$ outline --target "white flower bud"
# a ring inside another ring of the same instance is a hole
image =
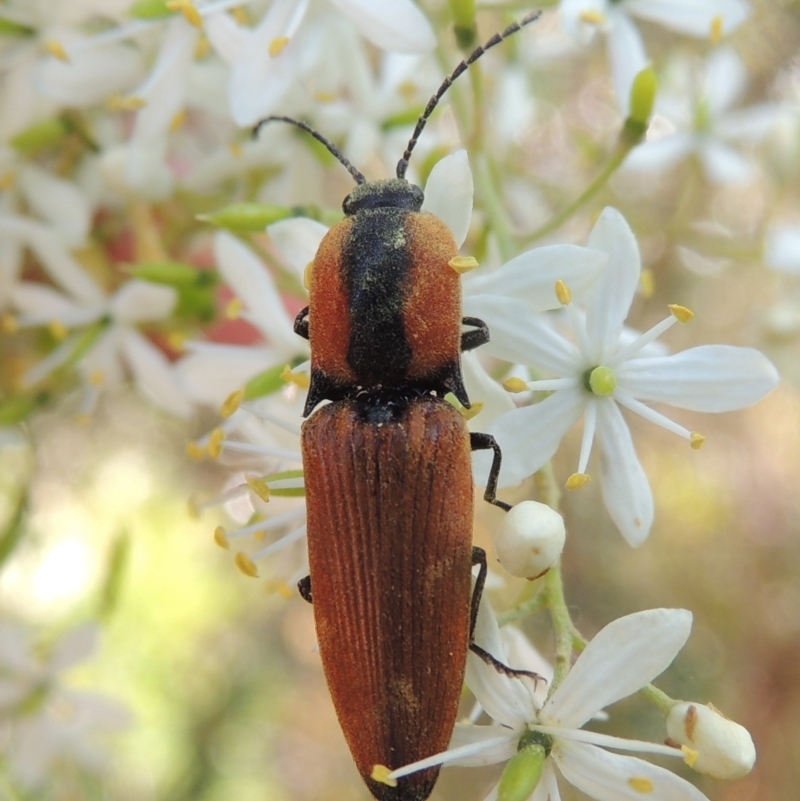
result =
[[[712,705],[698,705],[682,702],[673,706],[667,716],[666,723],[668,736],[673,741],[686,747],[686,761],[692,768],[701,773],[719,779],[738,779],[749,773],[755,763],[756,755],[755,747],[749,732],[742,726],[728,719]]]
[[[532,501],[523,501],[515,506],[508,512],[502,525],[495,536],[494,542],[499,561],[506,571],[517,577],[532,579],[539,577],[552,567],[559,560],[565,541],[565,528],[562,516],[546,505]]]

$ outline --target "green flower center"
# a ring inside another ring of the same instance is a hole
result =
[[[617,381],[616,376],[612,368],[600,365],[589,369],[583,374],[583,384],[586,390],[600,397],[612,396],[617,386]]]

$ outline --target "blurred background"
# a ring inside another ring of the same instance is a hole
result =
[[[673,351],[715,342],[758,347],[780,368],[782,384],[752,409],[716,416],[676,412],[670,416],[709,439],[701,451],[637,418],[629,421],[656,499],[656,523],[648,540],[635,551],[614,530],[595,483],[563,498],[568,534],[563,560],[567,597],[575,622],[587,638],[620,615],[651,607],[685,607],[695,614],[689,645],[657,684],[673,697],[709,702],[751,731],[760,755],[753,773],[738,782],[717,782],[677,767],[713,801],[795,800],[800,779],[800,498],[800,258],[787,243],[800,220],[800,2],[750,0],[750,15],[719,45],[635,18],[661,83],[650,139],[701,123],[705,59],[723,45],[737,52],[748,76],[731,108],[771,105],[778,110],[768,127],[735,147],[752,169],[746,176],[710,175],[697,154],[650,171],[621,167],[588,203],[546,237],[536,231],[578,197],[607,164],[624,117],[614,91],[603,30],[582,44],[564,32],[558,7],[484,61],[484,127],[500,197],[487,197],[478,181],[474,225],[463,251],[499,265],[502,248],[492,236],[488,205],[500,203],[517,253],[542,242],[584,242],[598,213],[606,204],[618,207],[638,236],[647,276],[627,323],[643,331],[663,318],[666,303],[680,303],[696,312],[691,325],[673,328],[663,339]],[[218,525],[233,530],[264,507],[224,493],[247,463],[233,453],[217,460],[189,458],[186,449],[220,424],[218,391],[212,404],[191,396],[191,413],[172,415],[125,382],[103,390],[87,416],[80,382],[62,373],[43,389],[19,390],[21,376],[58,344],[53,330],[5,327],[0,335],[3,439],[0,443],[0,664],[0,798],[142,801],[365,801],[369,796],[351,761],[329,699],[315,646],[312,610],[291,588],[304,559],[298,546],[265,563],[257,580],[243,575],[211,536]],[[78,261],[111,291],[126,281],[149,227],[157,231],[170,260],[213,268],[213,228],[194,217],[240,200],[313,205],[319,218],[330,223],[350,185],[348,175],[291,131],[278,131],[266,150],[232,167],[210,160],[214,146],[250,148],[246,130],[223,114],[187,102],[187,119],[167,160],[177,180],[166,194],[152,198],[117,189],[106,168],[104,188],[80,178],[92,198],[94,222]],[[420,56],[418,78],[387,84],[380,109],[344,78],[334,80],[328,111],[314,88],[325,60],[297,74],[278,112],[303,115],[339,142],[370,178],[390,172],[422,104],[460,55],[453,37],[451,11],[444,2],[420,2],[440,42],[435,54]],[[220,284],[210,285],[210,319],[194,308],[175,326],[152,324],[144,333],[175,363],[181,355],[170,334],[239,346],[264,340],[252,324],[225,319],[232,293]],[[660,741],[664,723],[642,698],[616,705],[602,731]],[[11,73],[20,34],[5,29],[47,4],[0,3],[4,103],[21,102]],[[499,776],[499,768],[444,770],[433,799],[482,799]],[[109,124],[101,103],[75,112],[107,150],[132,134],[136,109],[122,109]],[[419,162],[425,166],[459,145],[458,118],[448,104],[434,120]],[[292,316],[303,302],[268,235],[247,233],[246,240],[267,261]],[[526,3],[478,6],[480,40],[530,9]],[[15,158],[50,168],[75,143],[27,150],[11,143],[13,130],[4,141]],[[384,75],[386,52],[361,40],[359,62],[341,54],[340,75],[359,68]],[[510,607],[527,588],[498,569],[490,600],[498,611]],[[107,16],[95,9],[83,32],[130,24],[135,4],[117,2]],[[580,427],[567,438],[553,465],[561,481],[574,471],[580,445]],[[475,539],[490,551],[500,512],[479,503]],[[290,385],[276,401],[277,416],[299,425],[303,392]],[[522,626],[545,655],[552,654],[550,622],[541,614]],[[347,121],[374,114],[375,141],[347,140]],[[353,25],[321,0],[313,0],[309,18],[322,30],[334,14],[339,28]],[[36,252],[27,250],[20,271],[27,280],[46,281]],[[242,25],[256,25],[269,3],[243,5]],[[145,67],[156,60],[160,40],[141,43],[133,34]],[[269,514],[291,510],[303,501],[276,497]],[[470,80],[464,78],[453,102],[471,105]],[[532,483],[505,494],[511,501],[536,496]],[[146,208],[147,226],[137,226],[130,204]],[[689,104],[686,120],[675,113],[674,96]],[[45,726],[38,717],[44,702],[51,716]],[[27,200],[14,213],[36,212]],[[192,158],[207,172],[191,172]],[[48,58],[39,47],[29,58]],[[564,798],[580,796],[564,785]]]

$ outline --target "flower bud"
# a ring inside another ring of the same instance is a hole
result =
[[[652,67],[647,66],[637,74],[632,85],[630,96],[630,113],[625,125],[628,130],[640,138],[644,135],[648,127],[658,87],[658,80],[655,72]]]
[[[198,215],[198,219],[235,232],[263,232],[269,225],[292,216],[292,210],[286,207],[274,204],[264,203],[235,203],[219,210],[205,214]]]
[[[688,747],[692,752],[686,761],[696,771],[718,779],[738,779],[749,773],[755,763],[756,755],[754,744],[748,731],[742,726],[726,718],[712,705],[698,705],[682,702],[671,707],[666,719],[667,733],[672,741]]]
[[[559,560],[565,541],[565,530],[563,518],[547,505],[532,501],[523,501],[512,508],[508,513],[494,540],[496,551],[501,565],[511,574],[518,577],[532,579],[539,577],[549,570]]]
[[[541,745],[535,744],[518,751],[508,762],[502,774],[498,787],[498,801],[526,801],[537,787],[543,772],[546,756],[545,748]]]

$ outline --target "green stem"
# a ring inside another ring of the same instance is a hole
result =
[[[565,599],[560,562],[547,573],[544,579],[547,604],[553,625],[556,642],[553,679],[550,686],[548,696],[552,694],[566,676],[570,668],[573,648],[573,634],[574,628]]]
[[[658,708],[660,712],[666,716],[671,708],[677,702],[659,689],[650,684],[640,690],[640,694]]]

